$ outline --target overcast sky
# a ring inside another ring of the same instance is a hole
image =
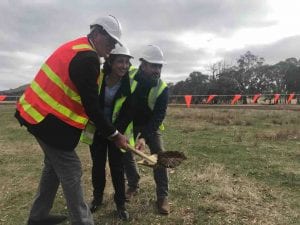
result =
[[[135,57],[133,64],[137,66],[140,50],[146,44],[156,44],[162,48],[167,62],[162,71],[162,78],[168,82],[176,82],[187,78],[191,72],[198,71],[208,73],[207,68],[214,63],[224,59],[229,65],[248,50],[254,54],[265,58],[267,64],[276,63],[289,57],[300,58],[300,0],[294,0],[84,0],[0,0],[0,90],[10,89],[31,82],[43,61],[62,43],[86,35],[89,31],[89,26],[97,17],[111,14],[119,19],[123,28],[123,39]]]

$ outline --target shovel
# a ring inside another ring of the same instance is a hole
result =
[[[150,156],[134,148],[130,145],[127,145],[127,150],[131,151],[132,152],[137,155],[138,155],[146,161],[151,165],[153,165],[153,166],[157,164],[157,158],[155,157]]]
[[[152,155],[150,156],[136,149],[129,145],[127,146],[127,150],[128,150],[141,157],[145,160],[147,166],[154,167],[161,166],[167,168],[174,168],[181,164],[182,161],[188,158],[181,152],[175,151],[171,151],[159,152],[156,157],[156,155]]]

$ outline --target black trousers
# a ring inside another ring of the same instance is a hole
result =
[[[93,143],[90,147],[91,156],[93,164],[92,167],[92,174],[93,194],[95,200],[102,199],[106,182],[106,161],[108,155],[108,160],[111,173],[112,182],[114,187],[115,192],[114,196],[114,200],[117,206],[124,206],[125,202],[125,182],[124,175],[123,154],[120,149],[115,146],[114,143],[100,136],[95,136]]]

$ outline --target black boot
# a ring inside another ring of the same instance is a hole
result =
[[[100,207],[102,205],[103,199],[101,198],[94,198],[89,205],[90,211],[93,213],[97,211]]]
[[[119,218],[125,221],[129,220],[129,214],[124,205],[120,206],[117,206],[117,213]]]

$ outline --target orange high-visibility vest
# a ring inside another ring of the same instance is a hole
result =
[[[64,122],[76,128],[83,129],[88,121],[88,118],[82,105],[81,98],[78,93],[78,90],[70,79],[69,72],[69,66],[71,61],[78,52],[83,51],[95,51],[90,44],[87,37],[82,37],[67,43],[58,48],[46,61],[42,66],[31,84],[20,98],[17,104],[17,108],[22,118],[31,124],[36,124],[40,122],[49,114],[53,115]]]

